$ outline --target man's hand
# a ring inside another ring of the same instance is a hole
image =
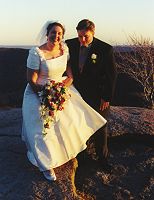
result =
[[[102,99],[101,98],[100,109],[102,111],[108,108],[110,104],[110,103],[105,101]]]
[[[63,83],[66,84],[64,85],[68,87],[72,84],[73,80],[71,77],[67,77],[64,81],[63,79]]]

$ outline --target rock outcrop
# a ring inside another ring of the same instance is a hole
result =
[[[26,149],[25,145],[21,140],[21,129],[22,121],[21,108],[5,109],[0,110],[0,183],[0,200],[70,200],[81,199],[88,200],[92,199],[115,200],[119,199],[123,200],[130,199],[138,200],[143,199],[150,200],[154,199],[154,115],[153,110],[132,107],[116,107],[112,106],[109,121],[109,130],[110,134],[109,139],[109,146],[110,150],[109,163],[113,169],[109,172],[106,172],[99,166],[97,162],[81,163],[74,159],[64,165],[57,168],[55,170],[57,177],[57,181],[52,183],[48,182],[39,171],[38,169],[30,164],[26,156]],[[95,151],[88,151],[93,153]]]
[[[23,96],[24,90],[27,82],[26,79],[26,64],[29,51],[29,49],[13,48],[0,48],[0,106],[8,106],[21,107]],[[113,105],[122,106],[128,106],[145,107],[145,100],[143,94],[143,88],[135,81],[126,75],[124,74],[118,74],[117,79],[115,90],[115,94],[113,100]],[[117,55],[115,53],[115,58],[118,59]]]

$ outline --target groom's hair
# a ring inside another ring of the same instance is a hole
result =
[[[89,30],[93,32],[95,31],[95,24],[91,21],[87,19],[82,19],[84,20],[81,20],[78,24],[76,28],[77,32],[79,30],[87,30],[85,31]]]

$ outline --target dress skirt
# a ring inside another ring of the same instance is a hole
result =
[[[32,164],[38,167],[40,171],[44,171],[53,168],[57,167],[67,162],[71,159],[76,157],[79,152],[83,151],[87,147],[86,143],[89,138],[99,129],[106,124],[106,120],[83,100],[78,91],[74,87],[73,85],[69,87],[69,89],[71,96],[66,102],[64,106],[64,110],[58,111],[56,116],[56,120],[47,131],[47,134],[44,136],[42,132],[43,130],[43,125],[42,121],[40,117],[40,102],[39,98],[36,93],[34,93],[29,84],[28,84],[25,90],[22,109],[23,117],[23,123],[22,138],[25,142],[28,150],[27,154],[28,158]]]

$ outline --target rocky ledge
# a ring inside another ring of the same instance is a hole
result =
[[[38,169],[31,165],[27,159],[26,154],[26,149],[25,145],[21,140],[21,129],[22,119],[21,108],[16,108],[0,109],[0,170],[1,174],[0,179],[0,200],[72,200],[79,199],[90,200],[94,199],[99,200],[125,200],[129,199],[140,200],[150,200],[154,199],[154,118],[154,114],[153,110],[143,108],[127,107],[117,107],[113,106],[111,110],[109,118],[109,146],[110,150],[109,163],[112,168],[110,172],[106,171],[97,164],[97,162],[85,163],[79,162],[75,159],[55,169],[58,181],[52,183],[48,182],[38,170]],[[88,151],[93,155],[95,151]]]

